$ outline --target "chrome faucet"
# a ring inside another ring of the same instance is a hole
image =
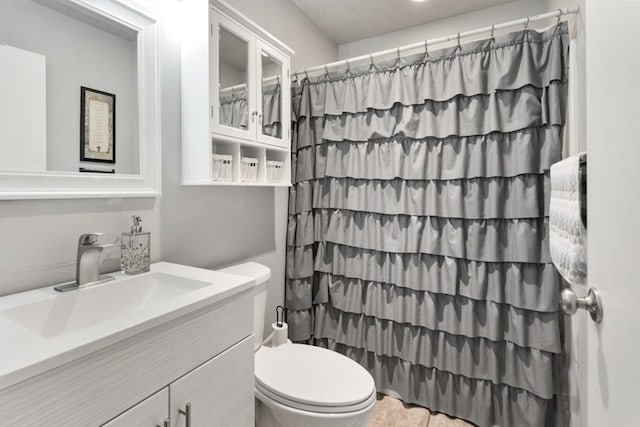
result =
[[[99,271],[99,254],[106,248],[117,246],[116,244],[98,244],[98,239],[105,233],[89,233],[81,235],[78,242],[76,270],[76,281],[56,286],[54,289],[61,292],[77,289],[84,286],[88,286],[106,282],[115,279],[111,276],[100,276]]]

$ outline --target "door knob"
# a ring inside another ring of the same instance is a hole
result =
[[[591,317],[596,323],[601,323],[603,316],[603,306],[601,297],[596,288],[590,288],[586,297],[578,297],[573,290],[569,288],[566,288],[561,291],[561,296],[560,300],[561,306],[565,314],[572,315],[576,313],[578,309],[584,309],[588,311]]]

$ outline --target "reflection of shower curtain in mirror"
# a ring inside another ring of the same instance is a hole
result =
[[[244,91],[236,92],[229,96],[220,96],[220,124],[241,129],[248,129],[248,114],[247,93],[245,89]]]
[[[220,96],[220,123],[224,125],[240,129],[248,129],[249,115],[246,90],[239,91],[227,96]],[[281,94],[280,85],[278,84],[263,88],[262,107],[263,116],[262,123],[262,134],[280,138],[281,134],[281,121],[280,100]]]
[[[281,95],[280,84],[269,86],[263,88],[262,107],[263,114],[262,127],[262,133],[276,138],[281,138],[281,116],[280,101]]]

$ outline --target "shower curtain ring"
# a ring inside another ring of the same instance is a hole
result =
[[[304,73],[307,80],[309,79],[309,77],[308,70],[306,69],[305,68]]]
[[[530,17],[527,17],[526,20],[524,27],[524,30],[527,31],[528,31],[529,27]]]
[[[428,57],[429,57],[428,42],[428,40],[425,40],[424,43],[425,56]]]
[[[461,35],[459,31],[457,34],[457,47],[460,48],[461,48]]]
[[[562,9],[560,9],[562,8],[558,9],[558,13],[559,11],[557,18],[557,24],[560,24],[563,13]]]
[[[344,60],[346,61],[346,72],[347,74],[351,74],[350,65],[349,60],[348,59]]]
[[[372,53],[369,54],[370,64],[370,69],[373,68],[375,68],[375,65],[373,55]]]
[[[324,68],[325,72],[325,76],[329,76],[329,73],[327,65],[325,63]]]
[[[397,60],[400,61],[401,57],[400,50],[399,46],[397,49]]]
[[[491,28],[491,39],[494,40],[495,36],[495,25],[492,25]]]

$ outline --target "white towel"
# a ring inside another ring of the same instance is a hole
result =
[[[550,172],[551,190],[549,214],[550,244],[550,254],[553,263],[566,281],[573,285],[586,285],[587,281],[586,244],[586,237],[580,214],[579,163],[580,154],[568,158],[552,165]]]

